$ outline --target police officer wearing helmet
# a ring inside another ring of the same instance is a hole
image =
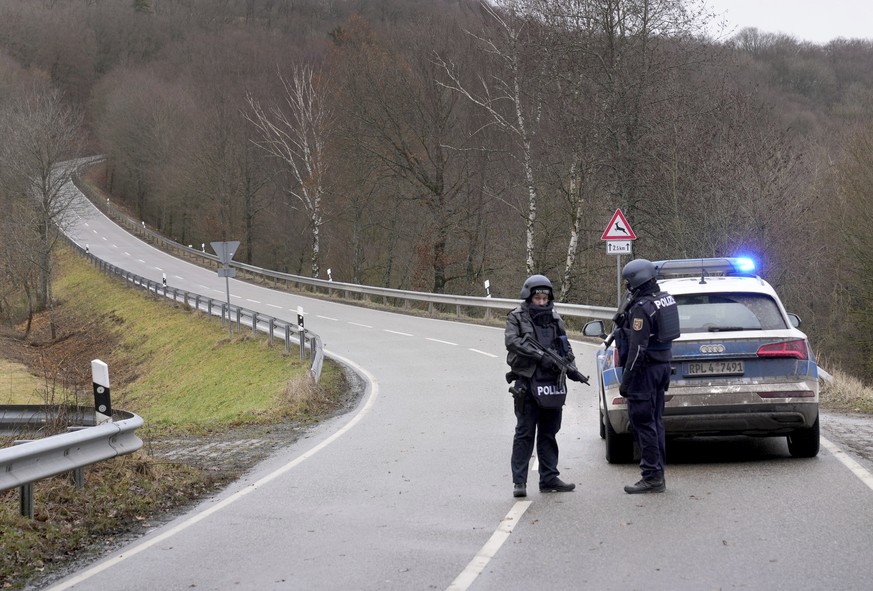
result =
[[[514,384],[510,389],[514,397],[517,422],[513,443],[511,463],[515,497],[525,497],[529,464],[535,443],[539,462],[539,488],[541,492],[570,492],[576,485],[559,480],[557,434],[561,426],[563,405],[566,395],[566,377],[579,381],[584,378],[576,370],[563,371],[552,358],[535,345],[552,350],[565,360],[572,362],[574,356],[567,340],[564,323],[554,306],[552,284],[544,275],[533,275],[525,281],[520,294],[523,303],[508,313],[505,331],[505,344],[507,351],[507,362],[512,370],[507,375],[507,381]]]
[[[616,339],[623,370],[619,393],[627,399],[629,417],[634,439],[641,452],[640,466],[642,478],[636,483],[623,488],[629,494],[662,492],[666,490],[664,471],[666,461],[663,419],[665,395],[671,377],[672,340],[679,336],[678,308],[672,296],[659,290],[654,263],[644,259],[634,259],[624,266],[622,276],[628,290],[626,312],[618,322]]]

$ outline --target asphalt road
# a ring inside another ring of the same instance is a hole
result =
[[[869,590],[873,584],[873,482],[865,463],[852,465],[852,456],[829,442],[815,459],[791,459],[784,439],[723,438],[673,441],[668,447],[667,493],[660,495],[626,496],[621,487],[638,479],[637,467],[607,465],[597,427],[595,388],[572,383],[560,436],[562,478],[579,485],[572,494],[538,494],[535,472],[529,477],[529,497],[520,503],[512,497],[509,458],[514,419],[503,376],[506,370],[501,329],[387,313],[283,293],[231,280],[232,302],[293,321],[303,306],[307,327],[323,337],[329,355],[352,367],[369,382],[359,407],[318,427],[217,496],[139,540],[54,585],[52,589],[122,590],[185,589],[418,590],[595,589],[602,590],[811,589]],[[170,285],[222,299],[225,284],[215,273],[170,257],[132,237],[92,209],[71,223],[70,234],[99,258],[159,282],[165,272]],[[583,372],[594,375],[593,346],[573,342]]]

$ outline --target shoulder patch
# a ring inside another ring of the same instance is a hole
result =
[[[643,319],[639,318],[634,318],[633,323],[633,329],[634,331],[638,331],[642,329],[643,327]]]

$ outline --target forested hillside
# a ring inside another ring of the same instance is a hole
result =
[[[871,353],[873,274],[868,220],[873,209],[873,42],[838,39],[822,47],[755,30],[731,31],[716,39],[703,34],[713,15],[697,0],[137,0],[0,0],[0,227],[0,312],[6,324],[17,320],[22,308],[50,307],[51,224],[64,213],[49,178],[36,188],[31,180],[50,163],[85,154],[106,154],[106,184],[113,197],[150,226],[187,245],[240,239],[239,260],[270,268],[342,281],[483,296],[485,279],[496,297],[516,297],[519,285],[533,271],[551,276],[564,302],[614,305],[616,262],[599,238],[616,207],[622,209],[637,235],[633,254],[651,259],[749,254],[799,316],[824,362],[873,380]],[[37,212],[23,194],[35,190],[44,197]]]

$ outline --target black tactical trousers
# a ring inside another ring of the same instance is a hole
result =
[[[669,384],[671,369],[671,363],[661,363],[649,361],[647,365],[631,383],[627,397],[628,411],[634,438],[640,449],[641,456],[640,467],[642,477],[648,481],[663,480],[666,461],[665,433],[663,425],[663,416],[665,400],[665,389]]]
[[[526,483],[529,469],[529,464],[535,442],[539,464],[539,484],[550,484],[559,476],[558,465],[558,448],[556,436],[561,427],[562,409],[551,410],[540,408],[534,399],[528,394],[521,409],[517,407],[515,412],[517,420],[512,451],[511,466],[514,483]]]

